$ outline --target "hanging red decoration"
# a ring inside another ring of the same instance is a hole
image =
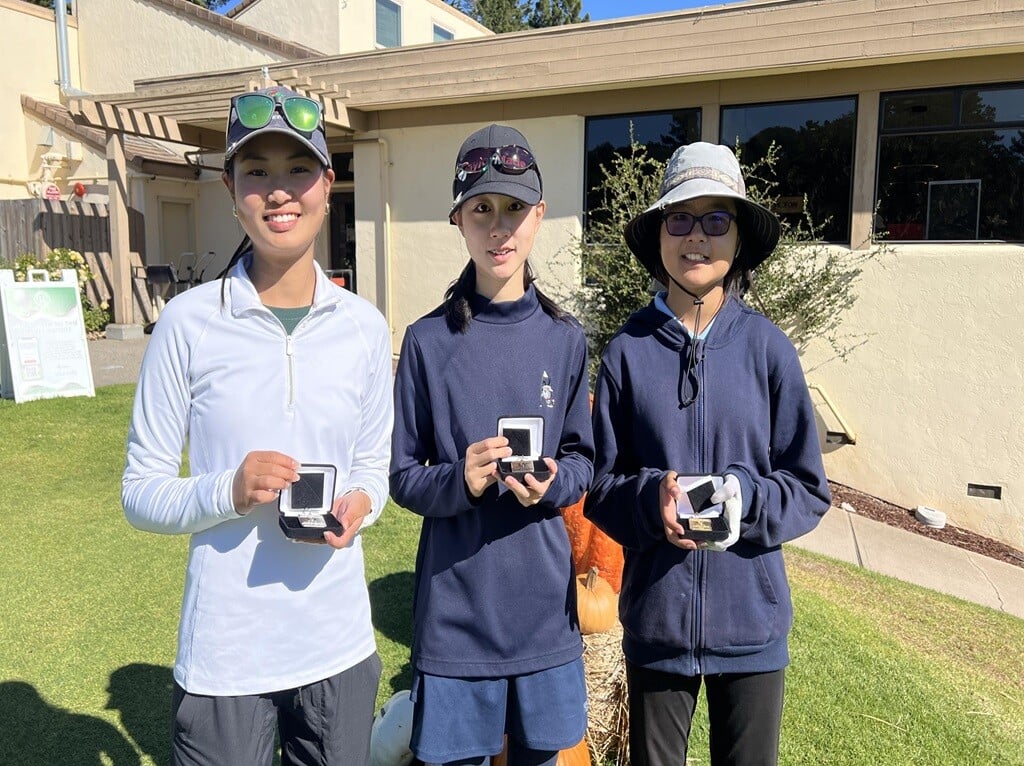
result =
[[[83,197],[86,193],[86,188],[84,184],[80,182],[76,182],[73,188],[74,194],[78,197]]]

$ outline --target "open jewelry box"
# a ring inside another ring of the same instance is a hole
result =
[[[679,476],[676,481],[683,493],[677,503],[677,519],[686,531],[687,538],[702,541],[724,541],[729,535],[728,523],[723,514],[724,508],[721,503],[711,503],[710,498],[724,483],[723,476],[707,475],[705,476]]]
[[[327,529],[340,535],[344,529],[332,512],[337,471],[334,465],[320,464],[303,464],[296,470],[300,478],[279,494],[279,525],[286,536],[292,539],[319,539]]]
[[[507,416],[498,419],[497,429],[498,435],[506,437],[513,452],[512,456],[498,461],[498,472],[502,479],[511,476],[522,482],[527,473],[531,474],[539,481],[546,481],[550,476],[550,470],[541,455],[544,441],[544,419],[540,416]]]

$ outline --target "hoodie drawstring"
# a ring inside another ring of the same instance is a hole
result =
[[[698,355],[699,340],[695,334],[690,340],[689,352],[685,368],[680,375],[678,392],[679,404],[679,409],[684,409],[695,402],[699,393],[699,377],[695,371],[699,360]],[[694,303],[697,307],[695,327],[699,328],[700,319],[703,300],[695,297]],[[686,386],[686,382],[692,375],[693,381],[693,395],[686,398],[684,391]],[[680,360],[682,367],[682,354]]]
[[[669,278],[684,292],[693,298],[693,304],[697,307],[692,338],[685,370],[681,372],[678,389],[679,409],[684,409],[695,402],[699,393],[699,377],[696,373],[696,366],[700,360],[698,346],[700,342],[698,338],[700,331],[701,309],[704,304],[703,297],[713,290],[717,284],[711,286],[699,297],[681,284],[669,273]],[[685,381],[693,375],[693,394],[690,398],[684,395]]]

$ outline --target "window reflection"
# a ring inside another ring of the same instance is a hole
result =
[[[882,125],[879,139],[877,196],[879,217],[889,239],[959,241],[991,240],[1020,241],[1024,237],[1024,87],[1017,85],[954,88],[914,93],[882,94]],[[901,117],[910,104],[927,107],[915,121]],[[930,115],[933,105],[940,111]]]
[[[856,98],[841,98],[768,104],[722,107],[721,143],[740,148],[742,164],[749,167],[763,159],[773,142],[780,148],[773,180],[778,184],[772,194],[779,197],[774,211],[791,224],[796,225],[803,216],[803,199],[807,197],[807,211],[827,242],[849,242],[853,155],[856,115]]]
[[[615,115],[587,118],[585,131],[586,159],[584,186],[584,202],[585,222],[591,222],[601,204],[601,195],[594,188],[603,183],[604,175],[601,171],[602,165],[610,169],[614,156],[630,152],[630,126],[632,125],[634,141],[645,147],[649,157],[665,162],[679,146],[700,140],[700,109],[685,109],[672,111]]]

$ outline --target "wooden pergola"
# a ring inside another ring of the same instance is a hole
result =
[[[114,325],[131,325],[134,320],[131,281],[125,136],[135,136],[189,146],[199,150],[223,151],[227,106],[232,96],[245,90],[254,90],[272,83],[269,79],[261,80],[229,78],[222,85],[206,92],[201,100],[195,92],[184,91],[179,94],[165,94],[140,101],[137,93],[107,96],[100,101],[77,97],[69,100],[68,108],[76,124],[104,130],[107,136],[106,151],[109,192],[108,208],[112,267],[112,306]],[[349,134],[365,128],[365,115],[349,109],[341,101],[337,88],[322,83],[318,86],[296,74],[286,82],[278,82],[322,103],[327,130],[332,134]],[[130,107],[121,102],[133,102]]]

